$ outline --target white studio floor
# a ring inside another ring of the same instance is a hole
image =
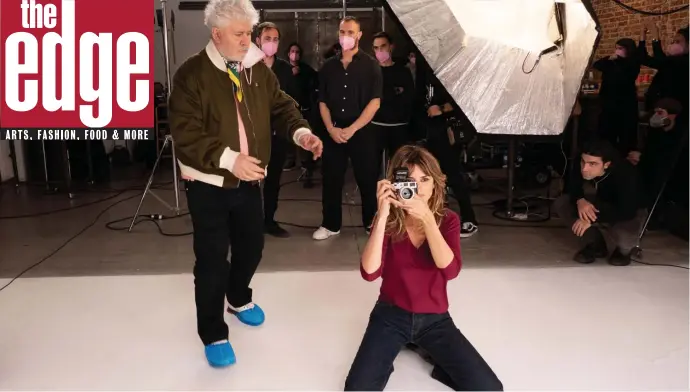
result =
[[[378,283],[367,283],[353,272],[279,272],[258,274],[254,279],[255,298],[267,312],[267,324],[254,330],[228,316],[231,338],[239,361],[234,367],[218,370],[207,366],[195,329],[192,275],[173,275],[19,279],[0,294],[0,390],[340,390],[378,292]],[[491,365],[508,390],[688,390],[688,272],[679,269],[641,266],[618,268],[603,265],[583,268],[510,268],[467,269],[449,286],[454,320]],[[429,378],[430,366],[408,350],[399,356],[387,390],[445,390],[444,386]]]

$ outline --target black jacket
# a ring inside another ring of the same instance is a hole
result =
[[[387,124],[393,124],[408,123],[412,114],[412,107],[414,98],[415,88],[412,75],[409,69],[400,63],[396,63],[387,67],[381,67],[383,81],[381,105],[373,120],[375,122]]]
[[[599,222],[606,223],[615,223],[635,219],[640,202],[638,179],[636,170],[628,161],[618,158],[609,167],[603,176],[591,180],[596,187],[596,195],[593,200],[587,198],[598,211],[597,217]],[[583,186],[585,182],[579,170],[573,170],[572,177],[568,194],[573,202],[585,197]]]
[[[646,41],[640,41],[638,50],[641,64],[657,70],[652,82],[648,89],[645,98],[645,105],[648,110],[653,110],[656,102],[662,98],[673,98],[679,101],[682,105],[685,112],[687,112],[690,79],[688,70],[690,63],[688,54],[676,56],[667,56],[663,51],[660,41],[653,41],[653,56],[649,56],[646,49]]]
[[[318,86],[318,74],[311,66],[303,62],[299,62],[299,73],[292,76],[295,81],[296,94],[294,98],[295,98],[303,110],[312,108],[316,101]]]
[[[290,63],[276,56],[273,65],[270,69],[274,72],[279,82],[280,88],[292,98],[296,101],[299,94],[297,87],[296,81],[292,73],[292,68]]]
[[[640,71],[640,63],[636,57],[626,58],[619,58],[612,60],[607,56],[596,61],[593,65],[594,68],[602,72],[602,85],[599,94],[603,102],[604,106],[620,107],[626,109],[631,108],[636,118],[637,116],[637,93],[636,80]]]

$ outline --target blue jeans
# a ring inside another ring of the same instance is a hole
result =
[[[378,301],[370,316],[370,320],[360,346],[345,382],[345,391],[383,390],[394,370],[393,363],[401,349],[409,343],[414,343],[429,354],[435,365],[432,376],[454,390],[471,391],[503,391],[503,385],[486,362],[455,325],[447,312],[442,314],[417,314],[406,311],[396,306]]]

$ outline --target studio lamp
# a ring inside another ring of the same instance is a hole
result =
[[[560,135],[564,130],[579,92],[582,79],[588,66],[599,36],[598,24],[589,0],[387,0],[388,6],[404,28],[438,78],[479,134],[514,135]]]
[[[516,139],[520,136],[559,136],[567,125],[580,90],[581,82],[597,45],[600,33],[597,19],[589,0],[387,0],[387,6],[402,26],[438,79],[479,134],[504,135],[508,140],[508,193],[504,209],[496,212],[495,216],[512,220],[526,220],[524,216],[518,217],[513,210],[513,203]]]

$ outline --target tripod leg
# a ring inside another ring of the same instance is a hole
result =
[[[19,193],[19,188],[20,182],[18,168],[16,151],[15,146],[15,141],[10,141],[9,143],[10,151],[10,155],[12,162],[13,171],[15,184],[15,189],[16,193]],[[23,144],[19,145],[23,147]]]
[[[86,145],[87,162],[88,168],[88,176],[87,183],[91,185],[95,183],[94,176],[94,171],[92,154],[91,143],[92,142],[88,141],[87,140]]]
[[[687,133],[682,139],[682,141],[677,148],[674,158],[673,163],[670,168],[668,173],[665,176],[664,181],[661,186],[653,204],[638,235],[637,244],[635,248],[637,252],[641,254],[641,241],[646,231],[647,227],[656,208],[664,192],[668,182],[671,178],[682,153],[683,149],[687,146],[688,138]]]
[[[514,186],[515,158],[516,142],[513,138],[510,139],[508,150],[508,160],[507,164],[508,180],[508,190],[506,206],[506,217],[512,218],[514,214],[513,208]]]
[[[43,160],[43,165],[45,177],[45,180],[46,192],[50,192],[51,190],[49,182],[48,168],[47,165],[47,157],[46,152],[45,141],[41,141],[42,146]]]
[[[168,140],[170,142],[172,153],[172,158],[173,170],[174,182],[175,204],[175,214],[179,216],[180,212],[179,194],[180,194],[179,188],[178,165],[176,158],[174,142],[171,135],[167,135],[166,138],[166,144]]]
[[[165,149],[170,139],[166,137],[153,168],[150,176],[137,208],[129,227],[128,232],[131,232],[134,226],[136,220],[139,215],[142,206],[145,198],[147,194],[150,190],[156,171],[159,165],[163,155]]]

